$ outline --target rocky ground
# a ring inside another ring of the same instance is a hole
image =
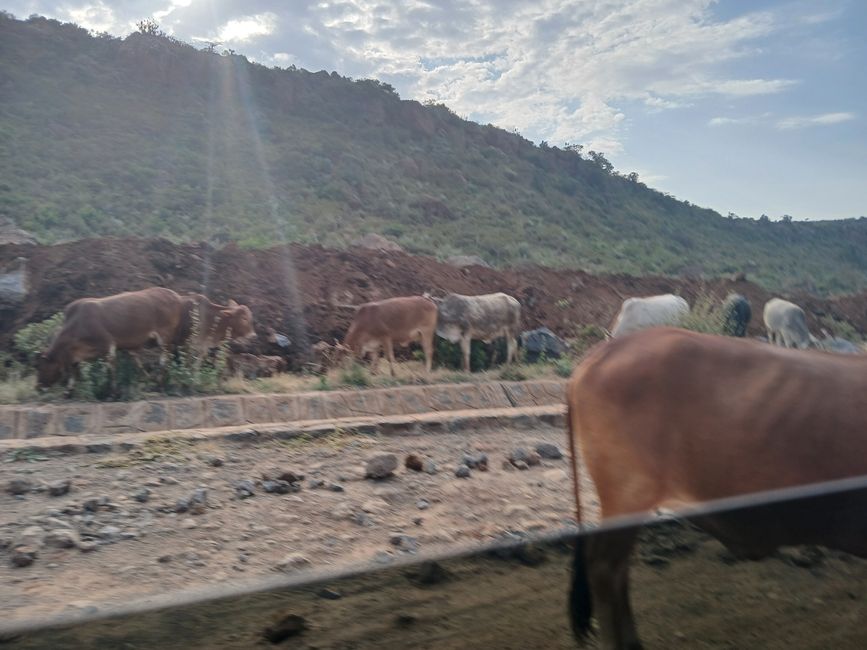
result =
[[[31,453],[10,454],[0,468],[0,617],[5,621],[104,608],[108,603],[127,602],[153,594],[281,572],[350,566],[371,560],[385,565],[402,555],[426,553],[506,537],[511,533],[551,531],[573,523],[571,477],[561,429],[545,428],[540,430],[427,436],[356,437],[337,435],[325,439],[247,444],[224,441],[197,444],[157,441],[119,456],[81,455],[44,459]]]

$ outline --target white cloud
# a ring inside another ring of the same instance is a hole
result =
[[[217,32],[217,41],[228,43],[239,43],[249,41],[259,37],[268,35],[274,32],[277,21],[277,17],[274,13],[269,12],[230,20],[220,27]]]
[[[795,116],[783,119],[776,123],[777,128],[783,130],[799,129],[814,126],[832,125],[854,120],[856,115],[850,112],[834,112],[811,116]]]
[[[113,10],[102,1],[98,0],[97,2],[66,10],[69,20],[87,29],[99,32],[103,32],[115,29],[117,25]]]
[[[609,153],[619,149],[630,125],[626,111],[664,112],[694,106],[708,97],[731,101],[784,92],[799,80],[743,73],[743,64],[759,61],[767,44],[781,31],[797,29],[802,34],[834,13],[819,14],[811,4],[773,11],[756,11],[721,20],[715,12],[716,0],[538,0],[532,4],[515,0],[471,0],[384,2],[377,0],[323,0],[312,3],[281,2],[277,0],[116,0],[88,0],[75,10],[66,9],[77,0],[9,0],[51,14],[49,7],[89,27],[123,31],[140,18],[157,15],[162,28],[180,38],[213,41],[236,45],[254,41],[261,61],[332,70],[357,78],[376,77],[394,85],[404,97],[444,102],[460,115],[518,130],[534,140],[595,142]]]

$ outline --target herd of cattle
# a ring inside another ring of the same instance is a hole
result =
[[[684,298],[668,294],[624,300],[606,342],[594,348],[575,370],[565,390],[574,476],[581,471],[576,461],[578,448],[596,487],[603,521],[688,504],[704,504],[736,496],[867,476],[867,416],[862,403],[867,390],[867,361],[853,356],[803,353],[806,348],[857,353],[858,347],[830,336],[821,341],[809,332],[803,309],[777,297],[764,304],[763,317],[769,345],[757,340],[739,341],[732,337],[745,337],[753,311],[745,297],[731,293],[721,305],[726,337],[702,334],[677,328],[691,311]],[[250,309],[231,301],[222,306],[199,294],[180,295],[163,287],[75,301],[65,309],[65,322],[38,363],[38,385],[47,386],[73,377],[77,363],[125,350],[133,353],[156,341],[163,359],[172,347],[187,343],[202,353],[224,341],[256,337]],[[495,294],[397,297],[358,306],[344,341],[347,350],[362,358],[371,353],[376,366],[382,349],[394,373],[394,347],[418,340],[424,352],[426,370],[431,370],[435,334],[460,345],[464,370],[469,370],[470,341],[506,338],[507,362],[515,358],[521,318],[521,303],[504,293]],[[695,521],[727,546],[736,556],[754,559],[766,556],[782,545],[819,544],[867,558],[867,486],[858,491],[830,497],[811,509],[783,508],[756,517],[744,512],[705,514]],[[572,627],[579,637],[590,631],[594,600],[603,647],[613,649],[641,647],[629,600],[629,557],[637,535],[636,528],[616,526],[577,541],[571,600]],[[269,339],[284,347],[287,339],[270,330]],[[574,484],[580,522],[580,480]]]
[[[242,342],[256,337],[251,310],[230,300],[226,305],[215,304],[202,294],[181,295],[167,288],[156,287],[99,298],[82,298],[66,306],[64,324],[37,362],[37,382],[41,388],[64,382],[73,383],[79,362],[107,357],[114,365],[116,350],[128,351],[141,366],[137,353],[146,346],[156,344],[160,350],[160,364],[164,365],[167,353],[188,342],[200,355],[227,340]],[[432,368],[435,334],[460,346],[463,371],[470,371],[471,340],[489,342],[502,337],[506,342],[506,363],[516,359],[519,337],[532,356],[560,357],[566,348],[547,328],[521,333],[521,305],[517,299],[504,293],[470,296],[452,293],[438,299],[428,295],[391,298],[354,307],[355,315],[342,344],[314,346],[314,353],[334,359],[351,353],[362,359],[371,356],[371,370],[376,372],[381,352],[385,354],[394,375],[394,347],[420,342],[428,373]],[[828,336],[819,341],[808,330],[804,310],[792,303],[775,297],[764,306],[764,322],[770,343],[792,348],[815,347],[845,353],[857,353],[859,348],[844,340]],[[608,336],[616,338],[650,327],[679,325],[691,310],[682,296],[666,295],[625,299]],[[286,359],[277,355],[258,355],[236,350],[229,356],[229,370],[248,376],[269,375],[287,369]],[[739,294],[730,294],[722,304],[725,333],[737,337],[744,337],[753,312],[748,300]],[[269,327],[268,342],[287,349],[289,340]]]

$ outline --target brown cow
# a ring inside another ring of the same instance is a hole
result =
[[[363,358],[369,352],[373,354],[371,370],[377,372],[380,348],[384,348],[389,364],[392,376],[394,376],[394,345],[405,345],[415,340],[420,340],[424,351],[426,372],[430,373],[433,356],[433,341],[437,323],[437,304],[425,296],[410,296],[393,298],[364,304],[358,307],[355,317],[345,337],[345,343],[358,357]]]
[[[179,343],[189,339],[195,333],[192,345],[201,354],[221,344],[225,339],[242,340],[256,337],[251,310],[245,305],[239,305],[231,298],[226,306],[213,303],[204,295],[193,293],[184,297],[185,316],[183,326],[179,334]],[[195,328],[193,320],[197,320]]]
[[[71,386],[73,382],[74,370],[80,362],[108,356],[113,369],[117,349],[135,351],[154,341],[163,349],[160,357],[161,365],[165,360],[165,347],[177,341],[184,321],[184,303],[182,298],[172,290],[159,287],[145,289],[102,298],[82,298],[71,303],[65,308],[63,326],[55,336],[48,350],[40,355],[37,364],[37,386],[44,388],[65,381]]]
[[[609,341],[595,348],[574,373],[567,388],[568,416],[578,499],[576,448],[580,448],[587,468],[597,488],[603,523],[602,532],[577,542],[571,601],[573,628],[580,639],[588,634],[594,597],[603,648],[640,648],[628,597],[628,560],[638,532],[636,528],[604,528],[605,521],[613,517],[650,513],[658,508],[697,504],[730,497],[867,475],[867,417],[862,400],[867,391],[867,362],[862,359],[775,348],[759,343],[660,327]],[[772,518],[707,513],[696,522],[740,557],[760,559],[782,545],[818,544],[867,558],[867,489],[836,503],[861,514],[849,517],[836,511],[815,519],[791,508],[777,508]]]

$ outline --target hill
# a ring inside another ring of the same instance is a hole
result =
[[[47,243],[87,237],[118,236],[164,237],[174,241],[237,242],[251,248],[296,241],[341,248],[369,231],[387,235],[411,252],[438,255],[477,254],[497,266],[535,264],[615,273],[711,276],[743,271],[767,287],[790,290],[851,291],[867,286],[867,219],[807,223],[729,218],[650,189],[633,175],[619,175],[600,154],[535,145],[516,134],[462,120],[446,107],[401,100],[390,86],[374,80],[351,80],[334,73],[265,68],[235,53],[204,51],[159,34],[135,33],[122,40],[36,16],[23,22],[4,14],[0,19],[0,213]]]

